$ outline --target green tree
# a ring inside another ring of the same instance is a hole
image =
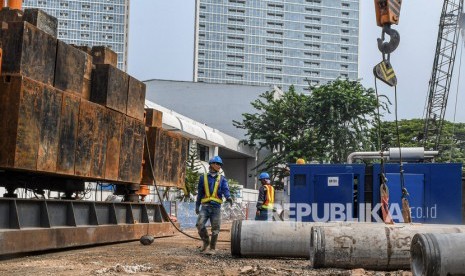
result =
[[[370,88],[366,89],[357,81],[353,81],[337,79],[337,80],[313,89],[309,98],[311,105],[312,125],[316,132],[318,151],[322,153],[318,155],[317,160],[326,162],[337,163],[343,163],[351,152],[369,149],[371,140],[369,136],[371,127],[376,124],[378,101],[374,90]],[[379,108],[383,111],[389,111],[387,103],[380,99]]]
[[[247,139],[242,142],[248,145],[256,146],[258,150],[268,149],[272,152],[258,166],[270,172],[275,176],[282,178],[286,172],[283,164],[295,162],[297,158],[304,158],[309,161],[330,162],[345,162],[345,159],[350,152],[364,149],[370,140],[369,135],[370,126],[374,124],[378,103],[373,89],[366,89],[357,81],[342,80],[338,79],[334,81],[316,88],[312,88],[310,95],[295,92],[292,86],[280,97],[276,97],[275,92],[266,92],[251,104],[258,111],[254,113],[244,113],[242,122],[234,121],[233,123],[237,128],[247,129]],[[383,110],[387,110],[387,104],[382,102],[379,107]]]
[[[199,179],[200,175],[199,171],[201,167],[200,161],[199,161],[196,148],[192,147],[189,151],[188,157],[186,161],[187,165],[186,164],[185,185],[183,188],[183,194],[178,198],[182,201],[191,201],[192,197],[193,196],[197,195],[197,186]]]
[[[233,179],[228,179],[228,184],[230,192],[230,194],[234,202],[236,200],[238,195],[239,195],[240,186],[238,181]]]
[[[247,138],[241,142],[247,145],[254,146],[259,150],[268,149],[272,152],[256,167],[261,167],[275,176],[279,175],[279,170],[272,170],[278,168],[280,164],[285,164],[289,162],[295,162],[296,159],[305,155],[313,153],[313,148],[311,144],[313,132],[311,131],[309,114],[310,108],[308,100],[308,96],[296,92],[293,86],[281,97],[277,96],[275,91],[268,91],[259,96],[259,98],[250,104],[258,111],[255,113],[244,113],[242,122],[233,121],[233,124],[238,128],[247,130],[246,134]]]
[[[465,123],[452,123],[448,121],[445,121],[441,138],[439,150],[440,155],[436,159],[437,162],[465,162]],[[414,147],[423,146],[418,139],[423,131],[424,124],[424,120],[420,119],[410,119],[408,120],[402,120],[398,122],[399,130],[399,138],[401,147]],[[398,147],[397,134],[395,121],[386,121],[381,123],[381,136],[382,150],[387,150],[393,147]],[[378,131],[377,127],[372,127],[371,134],[372,143],[378,143]],[[426,150],[431,150],[431,145],[427,145]]]

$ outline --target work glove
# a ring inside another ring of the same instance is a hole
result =
[[[230,204],[230,205],[232,208],[233,202],[232,198],[229,198],[225,200]]]
[[[195,212],[197,216],[198,215],[200,211],[200,206],[196,206]]]

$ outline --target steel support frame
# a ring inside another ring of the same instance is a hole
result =
[[[161,204],[127,203],[57,200],[18,199],[0,198],[0,255],[4,255],[56,249],[61,249],[81,246],[138,240],[141,236],[149,234],[156,237],[173,236],[176,230],[169,221],[168,215]]]

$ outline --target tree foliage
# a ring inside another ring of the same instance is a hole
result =
[[[266,148],[272,152],[257,166],[271,172],[275,176],[283,176],[284,172],[283,164],[294,162],[300,157],[310,161],[329,162],[333,163],[344,162],[349,152],[363,149],[369,140],[369,127],[374,124],[375,116],[378,105],[375,94],[373,89],[365,89],[358,81],[337,80],[313,89],[309,95],[297,93],[292,86],[280,97],[276,97],[275,92],[264,92],[258,99],[250,104],[258,111],[254,113],[244,113],[242,122],[234,121],[234,126],[247,130],[245,144],[255,146],[260,150]],[[383,103],[380,108],[387,109],[387,105]]]
[[[183,188],[183,194],[178,198],[182,201],[193,201],[195,195],[197,195],[197,185],[201,174],[199,172],[201,166],[200,162],[198,158],[197,149],[193,146],[189,151],[188,157],[186,161],[185,185]]]
[[[440,156],[435,160],[438,162],[465,162],[465,123],[453,123],[445,120],[441,138],[439,150]],[[423,132],[424,120],[420,119],[411,119],[407,120],[402,120],[398,122],[399,130],[400,147],[414,147],[423,146],[418,139],[419,135]],[[381,122],[381,138],[382,150],[387,150],[392,147],[398,147],[396,126],[394,121]],[[379,144],[378,131],[377,127],[374,127],[371,134],[372,144]],[[431,145],[427,145],[424,150],[432,150]]]

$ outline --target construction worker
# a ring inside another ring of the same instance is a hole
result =
[[[259,189],[259,193],[258,200],[256,205],[257,209],[255,220],[261,220],[265,221],[267,220],[271,220],[272,216],[272,212],[274,211],[274,206],[273,208],[275,194],[273,186],[271,186],[270,177],[267,172],[262,172],[259,176],[259,180],[262,184]]]
[[[231,197],[227,180],[224,176],[219,173],[223,164],[222,160],[219,156],[215,156],[209,160],[209,172],[199,177],[198,190],[195,213],[198,215],[196,226],[203,243],[200,251],[210,254],[214,254],[220,230],[221,218],[221,207],[223,195],[232,206],[233,201]],[[211,242],[209,238],[208,232],[205,225],[209,219],[210,221],[212,233]],[[207,252],[208,246],[210,246],[210,250]]]

